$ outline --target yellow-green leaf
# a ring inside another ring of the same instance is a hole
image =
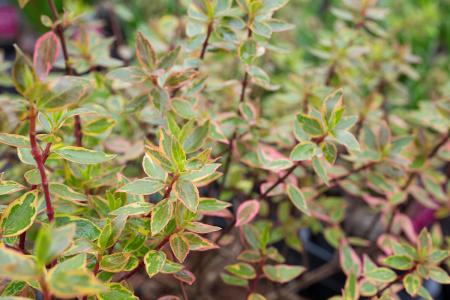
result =
[[[103,152],[94,150],[90,150],[82,147],[68,146],[55,149],[52,151],[59,156],[69,161],[81,164],[96,164],[105,162],[115,158],[115,155],[107,154]]]
[[[37,215],[38,191],[32,191],[23,195],[8,205],[8,206],[3,212],[0,221],[0,225],[1,235],[4,237],[8,237],[15,236],[19,235],[28,229],[33,223]]]

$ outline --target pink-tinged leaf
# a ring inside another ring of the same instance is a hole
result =
[[[235,226],[242,226],[249,223],[250,222],[255,218],[258,213],[260,208],[260,204],[258,200],[248,200],[243,203],[238,207],[237,214],[236,222]]]
[[[382,234],[377,240],[377,246],[387,255],[389,255],[393,254],[393,243],[399,242],[392,236],[387,234]]]
[[[417,234],[414,228],[414,226],[410,218],[407,216],[403,214],[399,214],[395,216],[394,222],[400,225],[407,238],[414,244],[417,240]]]
[[[340,264],[343,271],[347,276],[352,273],[355,274],[359,275],[361,271],[361,261],[360,259],[354,250],[346,243],[344,243],[340,248],[339,254],[340,260]]]
[[[201,211],[201,214],[208,216],[219,217],[227,219],[233,219],[234,217],[234,215],[227,209],[221,209],[223,210],[215,211]]]
[[[59,54],[60,48],[59,39],[53,31],[51,31],[46,33],[39,38],[36,43],[34,52],[33,63],[36,73],[41,80],[45,80],[53,66]]]
[[[175,278],[183,282],[189,284],[187,285],[192,285],[195,281],[196,280],[195,275],[191,272],[185,269],[182,269],[184,270],[179,271],[173,275]]]
[[[368,194],[364,194],[362,198],[369,206],[373,207],[384,204],[385,202],[386,201],[382,198],[373,196]]]

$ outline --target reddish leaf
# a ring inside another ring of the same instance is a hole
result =
[[[41,36],[36,42],[33,60],[33,63],[36,73],[41,80],[45,80],[57,58],[59,54],[60,47],[58,38],[54,32],[50,31]]]
[[[188,284],[188,285],[192,285],[195,281],[196,280],[195,275],[191,272],[185,269],[182,270],[174,274],[173,276],[177,279]]]
[[[181,235],[177,234],[174,234],[170,236],[170,246],[172,250],[173,253],[179,262],[183,263],[185,259],[189,252],[189,242],[187,238]]]
[[[253,220],[256,216],[258,213],[260,208],[260,204],[258,200],[249,200],[247,201],[246,201],[240,205],[237,211],[237,219],[235,227],[236,226],[241,226],[247,224]]]

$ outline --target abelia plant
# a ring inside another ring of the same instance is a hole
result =
[[[199,0],[179,2],[186,15],[164,16],[133,33],[128,53],[121,31],[114,38],[105,38],[90,17],[66,9],[63,13],[49,0],[50,16],[42,15],[42,23],[49,30],[36,41],[32,56],[15,46],[15,62],[0,64],[2,85],[12,85],[17,93],[1,96],[0,253],[1,299],[225,299],[235,295],[241,299],[293,299],[293,295],[341,270],[346,279],[331,299],[400,299],[401,293],[433,300],[427,281],[450,285],[450,241],[441,225],[450,212],[449,156],[450,102],[444,88],[433,90],[432,101],[424,100],[413,110],[401,106],[410,96],[408,84],[421,76],[414,68],[421,60],[384,24],[389,9],[372,0],[345,0],[335,6],[320,8],[337,17],[330,28],[317,28],[315,45],[299,45],[310,53],[297,58],[300,71],[290,65],[285,44],[295,26],[282,18],[301,1],[277,0]],[[333,253],[322,267],[311,268],[311,237],[320,237]],[[139,290],[139,286],[151,282],[151,295]],[[18,1],[23,8],[29,1]]]

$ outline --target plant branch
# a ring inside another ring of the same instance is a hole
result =
[[[31,147],[31,153],[36,163],[41,179],[41,185],[44,193],[46,206],[46,211],[49,221],[52,222],[54,218],[54,212],[51,201],[47,177],[44,164],[45,163],[44,158],[39,148],[36,137],[36,121],[37,111],[32,103],[30,107],[29,122],[30,122],[29,129],[29,135]]]
[[[201,52],[199,58],[201,60],[203,60],[205,56],[206,52],[209,42],[209,40],[213,31],[213,21],[210,21],[208,24],[206,37],[203,43]]]
[[[55,4],[53,0],[48,0],[48,4],[52,13],[54,21],[58,22],[55,29],[57,35],[60,41],[64,59],[65,67],[65,71],[67,75],[73,75],[74,73],[70,60],[66,41],[64,35],[64,29],[58,12]],[[74,120],[74,135],[77,146],[82,147],[82,137],[83,139],[81,119],[79,115],[75,115]]]
[[[181,291],[183,296],[183,300],[189,300],[185,287],[183,282],[178,280],[180,288]]]

